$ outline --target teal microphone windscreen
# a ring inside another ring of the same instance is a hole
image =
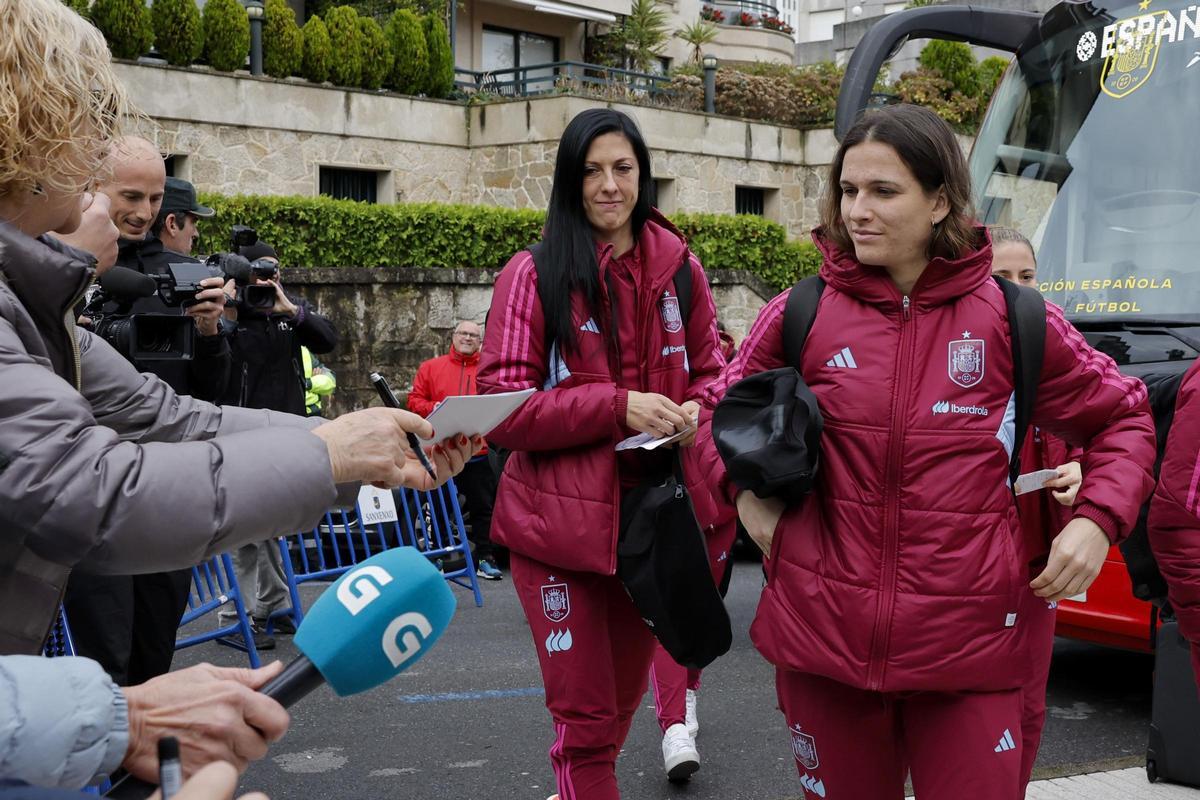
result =
[[[304,617],[294,637],[294,644],[311,662],[339,696],[365,691],[389,680],[418,661],[430,649],[451,622],[457,602],[442,573],[415,548],[403,547],[384,551],[351,568],[318,598]]]

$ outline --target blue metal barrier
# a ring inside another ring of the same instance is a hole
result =
[[[315,580],[333,580],[372,555],[394,547],[415,547],[440,568],[447,580],[472,592],[477,606],[482,606],[483,602],[454,481],[450,481],[429,493],[406,489],[393,491],[398,520],[390,522],[362,523],[362,509],[329,511],[314,530],[283,537],[278,540],[291,600],[291,608],[272,613],[272,618],[289,615],[299,624],[302,614],[298,588],[300,584]]]
[[[193,581],[188,600],[188,609],[181,618],[180,628],[224,605],[233,602],[237,615],[237,622],[228,625],[176,640],[175,650],[214,640],[223,645],[246,652],[252,667],[257,668],[261,663],[253,641],[253,634],[230,555],[222,553],[191,569]],[[240,634],[240,640],[230,638],[232,634]]]

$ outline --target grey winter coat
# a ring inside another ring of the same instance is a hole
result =
[[[98,775],[111,774],[124,759],[129,739],[127,703],[125,697],[97,662],[82,658],[63,658],[47,659],[29,656],[0,656],[0,778],[13,779],[39,786],[79,789]]]
[[[73,308],[92,280],[91,259],[69,248],[56,249],[0,221],[0,653],[38,654],[58,605],[71,567],[118,575],[189,567],[214,554],[276,535],[312,527],[337,497],[325,444],[308,430],[322,421],[266,411],[219,407],[176,394],[157,377],[139,373],[105,342],[74,324]]]

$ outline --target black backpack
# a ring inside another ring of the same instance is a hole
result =
[[[1014,388],[1016,399],[1015,436],[1009,471],[1010,484],[1014,484],[1020,472],[1019,456],[1032,418],[1044,357],[1046,317],[1045,300],[1036,290],[1018,285],[998,277],[993,277],[1004,293],[1010,324],[1010,342],[1014,367]],[[782,333],[786,362],[801,371],[801,353],[808,334],[814,324],[817,308],[826,284],[818,275],[800,280],[790,291],[784,312]]]
[[[1165,616],[1171,616],[1166,602],[1167,586],[1149,544],[1146,525],[1150,503],[1149,499],[1141,508],[1133,532],[1119,545],[1131,582],[1134,596],[1163,608]],[[1143,377],[1154,418],[1156,437],[1156,456],[1153,472],[1154,479],[1157,483],[1167,439],[1173,421],[1177,399],[1185,370],[1177,372],[1148,375]],[[1154,641],[1154,622],[1152,618],[1151,643]]]

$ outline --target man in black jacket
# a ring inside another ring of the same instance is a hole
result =
[[[226,328],[231,329],[232,373],[221,403],[252,408],[264,408],[303,415],[305,411],[305,384],[301,346],[318,355],[332,351],[338,342],[338,331],[329,319],[316,312],[308,302],[283,290],[278,271],[279,260],[275,250],[268,244],[260,242],[240,249],[240,254],[253,263],[255,284],[274,287],[277,299],[271,309],[253,309],[240,302],[226,311]],[[233,294],[233,286],[227,285],[227,293]]]
[[[232,375],[221,403],[249,408],[262,408],[304,415],[306,408],[302,346],[316,355],[332,351],[338,342],[337,330],[329,319],[316,312],[308,302],[283,290],[279,274],[279,261],[276,251],[267,243],[259,242],[240,249],[240,254],[252,263],[254,284],[273,287],[276,301],[270,309],[256,309],[241,301],[226,309],[226,322],[232,349]],[[274,647],[274,641],[267,634],[267,623],[273,613],[285,605],[289,599],[279,551],[274,541],[241,547],[234,555],[239,585],[248,610],[253,618],[256,648],[267,649]],[[281,633],[292,633],[295,627],[287,617],[272,621],[271,629]],[[222,626],[233,621],[232,612],[222,611],[219,616]],[[227,294],[234,297],[235,285],[231,282],[226,285]]]
[[[185,608],[191,581],[191,569],[133,576],[101,576],[77,572],[70,577],[64,602],[72,624],[76,653],[98,660],[118,685],[137,685],[170,670],[178,625]],[[163,230],[163,219],[212,217],[213,211],[198,204],[192,184],[175,180],[167,187],[163,160],[153,143],[131,136],[115,142],[108,160],[108,174],[97,190],[108,198],[110,217],[121,233],[116,264],[147,274],[166,274],[170,263],[198,261],[189,255],[167,249],[154,232]],[[197,332],[192,360],[132,361],[139,370],[159,376],[178,393],[214,402],[223,392],[230,373],[230,349],[219,325],[225,302],[220,278],[206,280],[207,287],[187,309],[167,306],[158,295],[136,300],[129,309],[130,313],[185,314],[195,319]]]

